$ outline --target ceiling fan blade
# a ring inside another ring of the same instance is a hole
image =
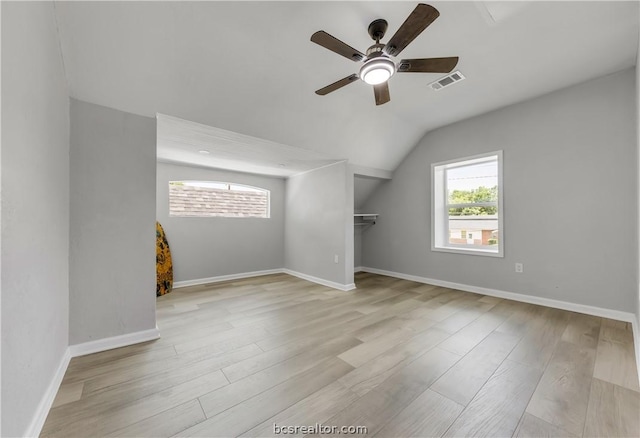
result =
[[[397,71],[401,72],[436,73],[449,73],[454,69],[458,62],[459,57],[447,57],[445,58],[408,59],[404,59],[400,61]]]
[[[374,85],[374,93],[375,97],[376,105],[381,105],[390,101],[390,96],[388,82],[384,82],[380,84]]]
[[[437,9],[432,6],[424,4],[418,4],[418,5],[396,32],[386,45],[384,51],[389,55],[394,56],[398,56],[401,51],[410,43],[440,15]]]
[[[316,91],[315,93],[319,95],[325,95],[336,90],[345,86],[359,79],[356,73],[349,76],[339,80],[331,84]]]
[[[311,37],[311,41],[353,61],[360,61],[366,58],[364,54],[329,34],[323,31],[316,31]]]

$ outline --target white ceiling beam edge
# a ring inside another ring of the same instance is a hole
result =
[[[288,177],[342,161],[345,158],[334,158],[318,152],[282,144],[259,138],[158,113],[157,118],[158,133],[157,140],[157,160],[163,162],[212,168],[282,177]]]
[[[351,168],[354,174],[354,175],[372,178],[382,179],[386,179],[388,180],[392,179],[393,172],[387,170],[374,168],[352,164]]]

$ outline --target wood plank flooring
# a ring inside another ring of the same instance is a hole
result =
[[[371,274],[357,273],[355,291],[341,292],[281,274],[180,289],[157,299],[157,313],[162,339],[72,359],[41,435],[54,437],[274,436],[274,426],[366,426],[366,436],[387,437],[421,436],[426,437],[640,437],[640,393],[630,324]],[[316,431],[299,429],[286,435],[313,435]],[[345,435],[331,430],[321,435]]]

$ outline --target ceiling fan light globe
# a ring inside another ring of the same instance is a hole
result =
[[[368,61],[361,67],[359,75],[362,80],[368,84],[375,85],[385,82],[395,73],[395,64],[389,58],[378,57],[380,58],[375,58]]]
[[[381,69],[374,69],[368,72],[363,78],[365,82],[371,85],[376,85],[384,82],[388,80],[391,76],[388,70],[380,68]]]

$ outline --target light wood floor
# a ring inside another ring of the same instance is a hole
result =
[[[380,276],[361,273],[356,276],[357,291],[340,292],[283,274],[181,289],[158,299],[158,322],[162,335],[160,340],[73,359],[43,430],[43,436],[273,436],[274,423],[280,426],[342,425],[367,427],[367,434],[380,437],[439,436],[537,437],[541,436],[640,437],[640,397],[630,324]]]

